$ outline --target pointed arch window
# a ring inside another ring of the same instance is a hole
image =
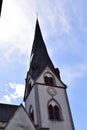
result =
[[[49,119],[52,120],[60,120],[58,121],[63,120],[62,115],[61,107],[60,107],[58,103],[57,105],[57,103],[53,101],[54,102],[50,102],[48,105],[48,111]]]
[[[53,78],[51,77],[49,77],[45,76],[44,79],[46,85],[50,85],[53,86],[54,84]]]
[[[51,105],[48,106],[49,113],[49,117],[50,119],[54,119],[54,117],[53,106]]]
[[[51,77],[49,77],[49,81],[50,85],[54,85],[53,78]]]
[[[45,84],[49,85],[47,84],[49,84],[49,79],[46,75],[44,78]]]
[[[55,119],[60,120],[60,111],[58,106],[56,104],[54,107],[54,111]]]
[[[29,115],[33,122],[34,122],[34,111],[32,105],[30,105],[29,111]]]

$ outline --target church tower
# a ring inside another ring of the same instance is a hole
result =
[[[49,56],[43,39],[40,28],[39,23],[37,18],[35,32],[35,34],[32,49],[30,59],[30,65],[29,70],[27,73],[26,79],[25,82],[25,95],[24,93],[25,108],[29,114],[30,117],[37,128],[37,130],[75,130],[74,127],[70,109],[66,91],[67,86],[61,81],[60,73],[58,68],[55,68]]]

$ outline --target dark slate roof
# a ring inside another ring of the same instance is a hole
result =
[[[28,74],[33,78],[31,79],[34,79],[35,80],[40,74],[46,66],[48,66],[54,71],[57,73],[58,77],[60,77],[59,74],[59,73],[58,69],[55,69],[53,64],[48,54],[44,41],[41,33],[40,26],[39,27],[38,18],[36,22],[35,34],[32,48],[30,62],[30,66]]]
[[[19,106],[15,105],[3,104],[0,103],[0,121],[4,122],[8,122],[11,118]]]

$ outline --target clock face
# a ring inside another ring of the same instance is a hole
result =
[[[57,93],[56,89],[52,87],[49,87],[47,90],[50,95],[55,96]]]

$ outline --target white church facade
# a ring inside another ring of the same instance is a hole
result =
[[[62,82],[59,70],[58,68],[55,68],[49,56],[43,39],[40,28],[39,23],[37,18],[35,32],[35,34],[32,49],[30,59],[30,66],[28,71],[27,74],[25,82],[25,90],[24,97],[25,107],[23,107],[23,105],[18,106],[13,115],[6,125],[5,128],[5,130],[75,130],[72,117],[68,99],[66,90],[67,88],[67,86]]]

